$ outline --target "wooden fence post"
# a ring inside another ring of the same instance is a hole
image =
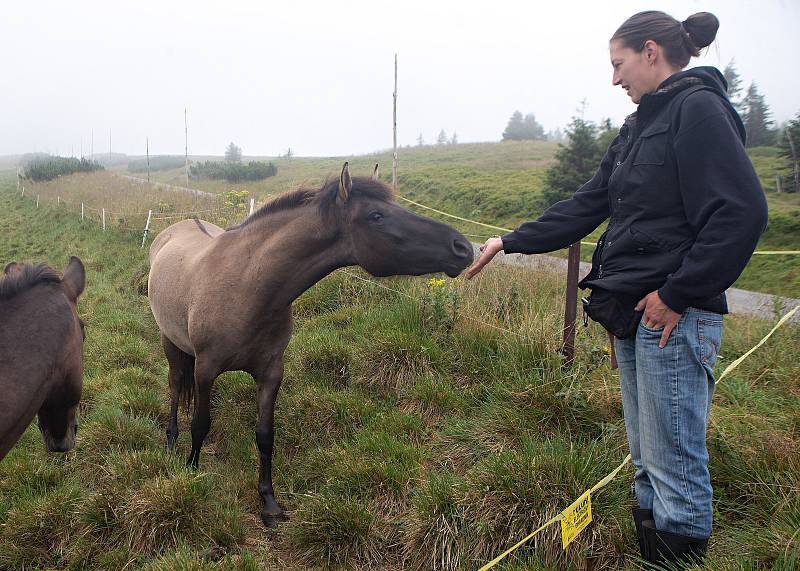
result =
[[[576,242],[569,247],[566,294],[565,297],[565,313],[563,333],[562,352],[565,358],[565,366],[569,367],[573,364],[575,353],[574,346],[577,306],[576,302],[578,278],[580,263],[580,242]]]

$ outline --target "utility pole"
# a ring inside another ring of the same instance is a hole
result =
[[[186,186],[189,187],[189,173],[188,152],[188,132],[187,111],[185,107],[185,168]]]
[[[150,171],[149,150],[149,137],[146,137],[146,154],[147,174],[147,178],[148,184],[150,181]]]
[[[92,127],[91,134],[91,157],[92,161],[94,159],[93,144],[93,129]]]
[[[398,157],[397,150],[397,54],[395,54],[394,69],[394,81],[393,104],[393,154],[392,177],[392,186],[394,191],[396,192],[397,186],[397,161]]]
[[[111,129],[109,129],[109,165],[111,161],[112,149],[112,144]]]

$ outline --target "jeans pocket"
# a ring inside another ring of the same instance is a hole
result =
[[[722,330],[723,324],[721,319],[697,319],[698,334],[698,338],[700,345],[700,355],[702,363],[712,369],[715,367],[721,344]]]
[[[651,328],[645,325],[643,320],[639,322],[639,327],[643,330],[647,332],[655,334],[656,333],[660,335],[663,332],[664,328],[663,326],[658,328]]]

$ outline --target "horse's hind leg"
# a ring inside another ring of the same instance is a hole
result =
[[[211,426],[210,407],[211,390],[215,379],[221,371],[207,359],[203,359],[201,355],[195,362],[194,378],[195,396],[195,408],[191,427],[192,441],[192,448],[186,463],[196,469],[199,467],[199,460],[201,448]]]
[[[178,431],[177,415],[181,396],[185,402],[187,412],[192,399],[194,384],[194,364],[195,358],[181,350],[162,334],[162,345],[169,364],[170,418],[168,427],[166,431],[168,448],[173,451],[177,443]]]

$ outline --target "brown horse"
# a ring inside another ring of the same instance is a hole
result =
[[[0,396],[0,460],[4,457],[25,431],[33,417],[38,414],[38,423],[47,447],[52,452],[67,452],[74,447],[77,432],[76,409],[82,393],[83,373],[83,324],[77,315],[76,303],[85,286],[85,270],[78,257],[71,257],[63,277],[45,264],[29,265],[8,264],[0,278]]]
[[[162,342],[169,365],[171,418],[167,432],[168,447],[174,448],[178,434],[177,413],[180,400],[188,406],[193,396],[195,407],[191,426],[192,446],[187,462],[197,468],[202,444],[210,428],[210,397],[213,380],[224,371],[243,370],[256,380],[258,413],[256,440],[260,454],[259,492],[263,502],[262,521],[269,526],[285,518],[282,509],[275,500],[272,481],[273,419],[276,397],[283,377],[284,353],[292,333],[291,303],[302,293],[337,268],[358,265],[374,276],[411,275],[444,272],[453,278],[472,262],[473,249],[464,236],[446,225],[410,212],[394,203],[390,187],[373,177],[351,179],[346,162],[339,180],[330,181],[319,189],[301,189],[278,196],[239,226],[226,230],[199,220],[180,221],[161,232],[151,245],[148,290],[151,308],[162,335]]]

